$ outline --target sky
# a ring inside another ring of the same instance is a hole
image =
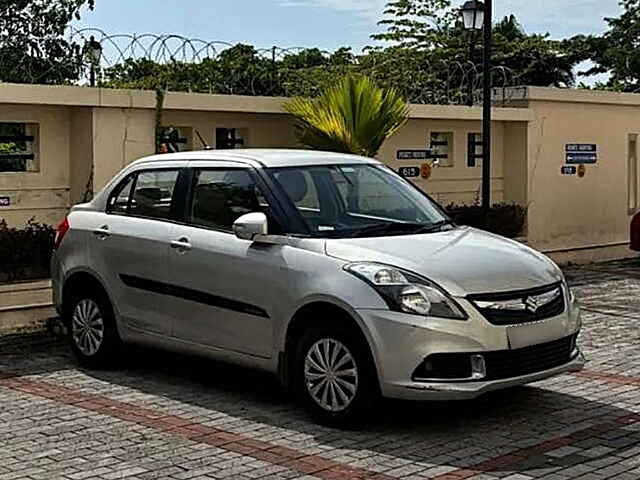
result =
[[[350,46],[357,50],[373,43],[368,36],[382,29],[376,24],[381,18],[386,0],[97,0],[95,12],[85,12],[78,27],[97,27],[111,34],[122,33],[155,33],[176,34],[210,41],[217,40],[232,43],[249,43],[265,49],[272,46],[287,47],[307,47],[316,46],[324,50],[333,50],[341,46]],[[605,28],[604,17],[618,15],[618,0],[494,0],[495,18],[514,12],[527,31],[533,33],[549,33],[556,39],[580,33],[601,33]]]

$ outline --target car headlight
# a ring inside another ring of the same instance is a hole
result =
[[[431,282],[414,274],[387,265],[364,262],[348,264],[343,268],[348,272],[360,278],[369,284],[378,292],[388,305],[391,310],[410,314],[460,320],[466,320],[468,317],[458,304],[439,287]]]

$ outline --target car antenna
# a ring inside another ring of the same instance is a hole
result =
[[[198,137],[204,148],[204,150],[213,150],[213,148],[209,145],[206,142],[200,133],[199,130],[195,129],[196,134]]]

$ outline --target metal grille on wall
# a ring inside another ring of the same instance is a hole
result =
[[[344,49],[333,52],[299,47],[288,48],[274,47],[262,49],[219,41],[208,41],[175,35],[141,34],[108,34],[97,28],[70,30],[69,41],[80,54],[72,60],[79,63],[78,74],[59,83],[94,84],[106,87],[153,88],[208,93],[274,96],[316,95],[324,86],[332,84],[337,75],[353,72],[370,75],[382,86],[396,86],[411,103],[462,105],[476,105],[482,102],[482,71],[473,62],[443,61],[433,64],[414,56],[391,55],[370,50],[358,55]],[[517,84],[517,75],[507,68],[498,66],[491,71],[495,95],[504,104],[509,103],[511,87]],[[68,73],[69,65],[55,64],[50,69],[63,69]],[[38,83],[37,78],[25,78],[25,83]]]

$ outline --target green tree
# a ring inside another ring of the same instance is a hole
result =
[[[253,46],[238,44],[222,52],[216,58],[206,58],[199,62],[192,63],[172,61],[165,63],[160,63],[147,59],[129,59],[105,70],[103,86],[115,88],[130,88],[153,89],[162,88],[168,90],[223,94],[275,96],[316,96],[325,87],[355,68],[356,58],[348,48],[342,48],[329,55],[317,49],[307,49],[285,55],[275,59],[258,52]]]
[[[465,31],[461,23],[458,9],[453,6],[451,0],[396,0],[388,3],[384,18],[379,25],[386,27],[386,32],[374,35],[372,39],[393,43],[395,50],[402,48],[421,52],[421,60],[441,82],[451,83],[452,65],[471,62],[478,70],[482,60],[483,50],[477,34]],[[565,50],[562,42],[551,40],[548,35],[527,34],[519,23],[516,17],[511,15],[494,24],[494,46],[492,52],[493,64],[512,71],[520,84],[543,86],[572,86],[575,81],[573,70],[579,59],[569,51]],[[470,56],[470,45],[473,40],[478,44],[472,59]],[[454,70],[454,83],[457,78]],[[476,35],[475,39],[470,35]]]
[[[572,50],[574,55],[583,60],[591,60],[594,66],[579,74],[585,76],[600,74],[609,74],[609,80],[596,86],[601,88],[625,92],[640,92],[640,0],[623,0],[618,3],[623,7],[623,11],[619,17],[605,19],[609,29],[599,36],[577,36],[565,42],[567,48]]]
[[[575,82],[574,68],[580,60],[571,49],[566,49],[563,42],[550,39],[548,34],[527,34],[519,23],[515,16],[511,15],[494,25],[494,41],[493,62],[497,65],[505,66],[515,72],[521,84],[537,86],[573,86]]]
[[[433,104],[449,103],[457,93],[448,91],[447,86],[461,84],[461,78],[456,81],[447,77],[450,64],[436,53],[418,49],[412,49],[399,46],[382,49],[371,50],[359,59],[359,71],[373,79],[381,88],[394,88],[405,98],[412,103]],[[456,73],[452,69],[450,73]]]
[[[108,68],[104,71],[104,85],[113,88],[154,89],[163,81],[159,78],[168,74],[170,67],[144,58],[138,59],[134,59],[130,58],[121,63]]]
[[[81,9],[86,6],[93,9],[95,0],[3,0],[0,4],[0,81],[22,83],[61,84],[79,79],[82,68],[82,46],[69,41],[64,34],[72,20],[80,18]]]
[[[385,18],[378,24],[387,28],[385,33],[372,35],[372,39],[393,42],[407,48],[420,47],[446,48],[449,46],[448,31],[455,27],[457,21],[458,13],[449,0],[395,0],[388,2],[383,14]]]
[[[356,154],[373,157],[378,153],[384,141],[396,132],[407,121],[409,106],[395,89],[381,89],[370,79],[363,76],[347,75],[336,85],[326,90],[316,99],[311,99],[298,97],[285,104],[284,109],[296,118],[296,133],[301,144],[314,149]]]

